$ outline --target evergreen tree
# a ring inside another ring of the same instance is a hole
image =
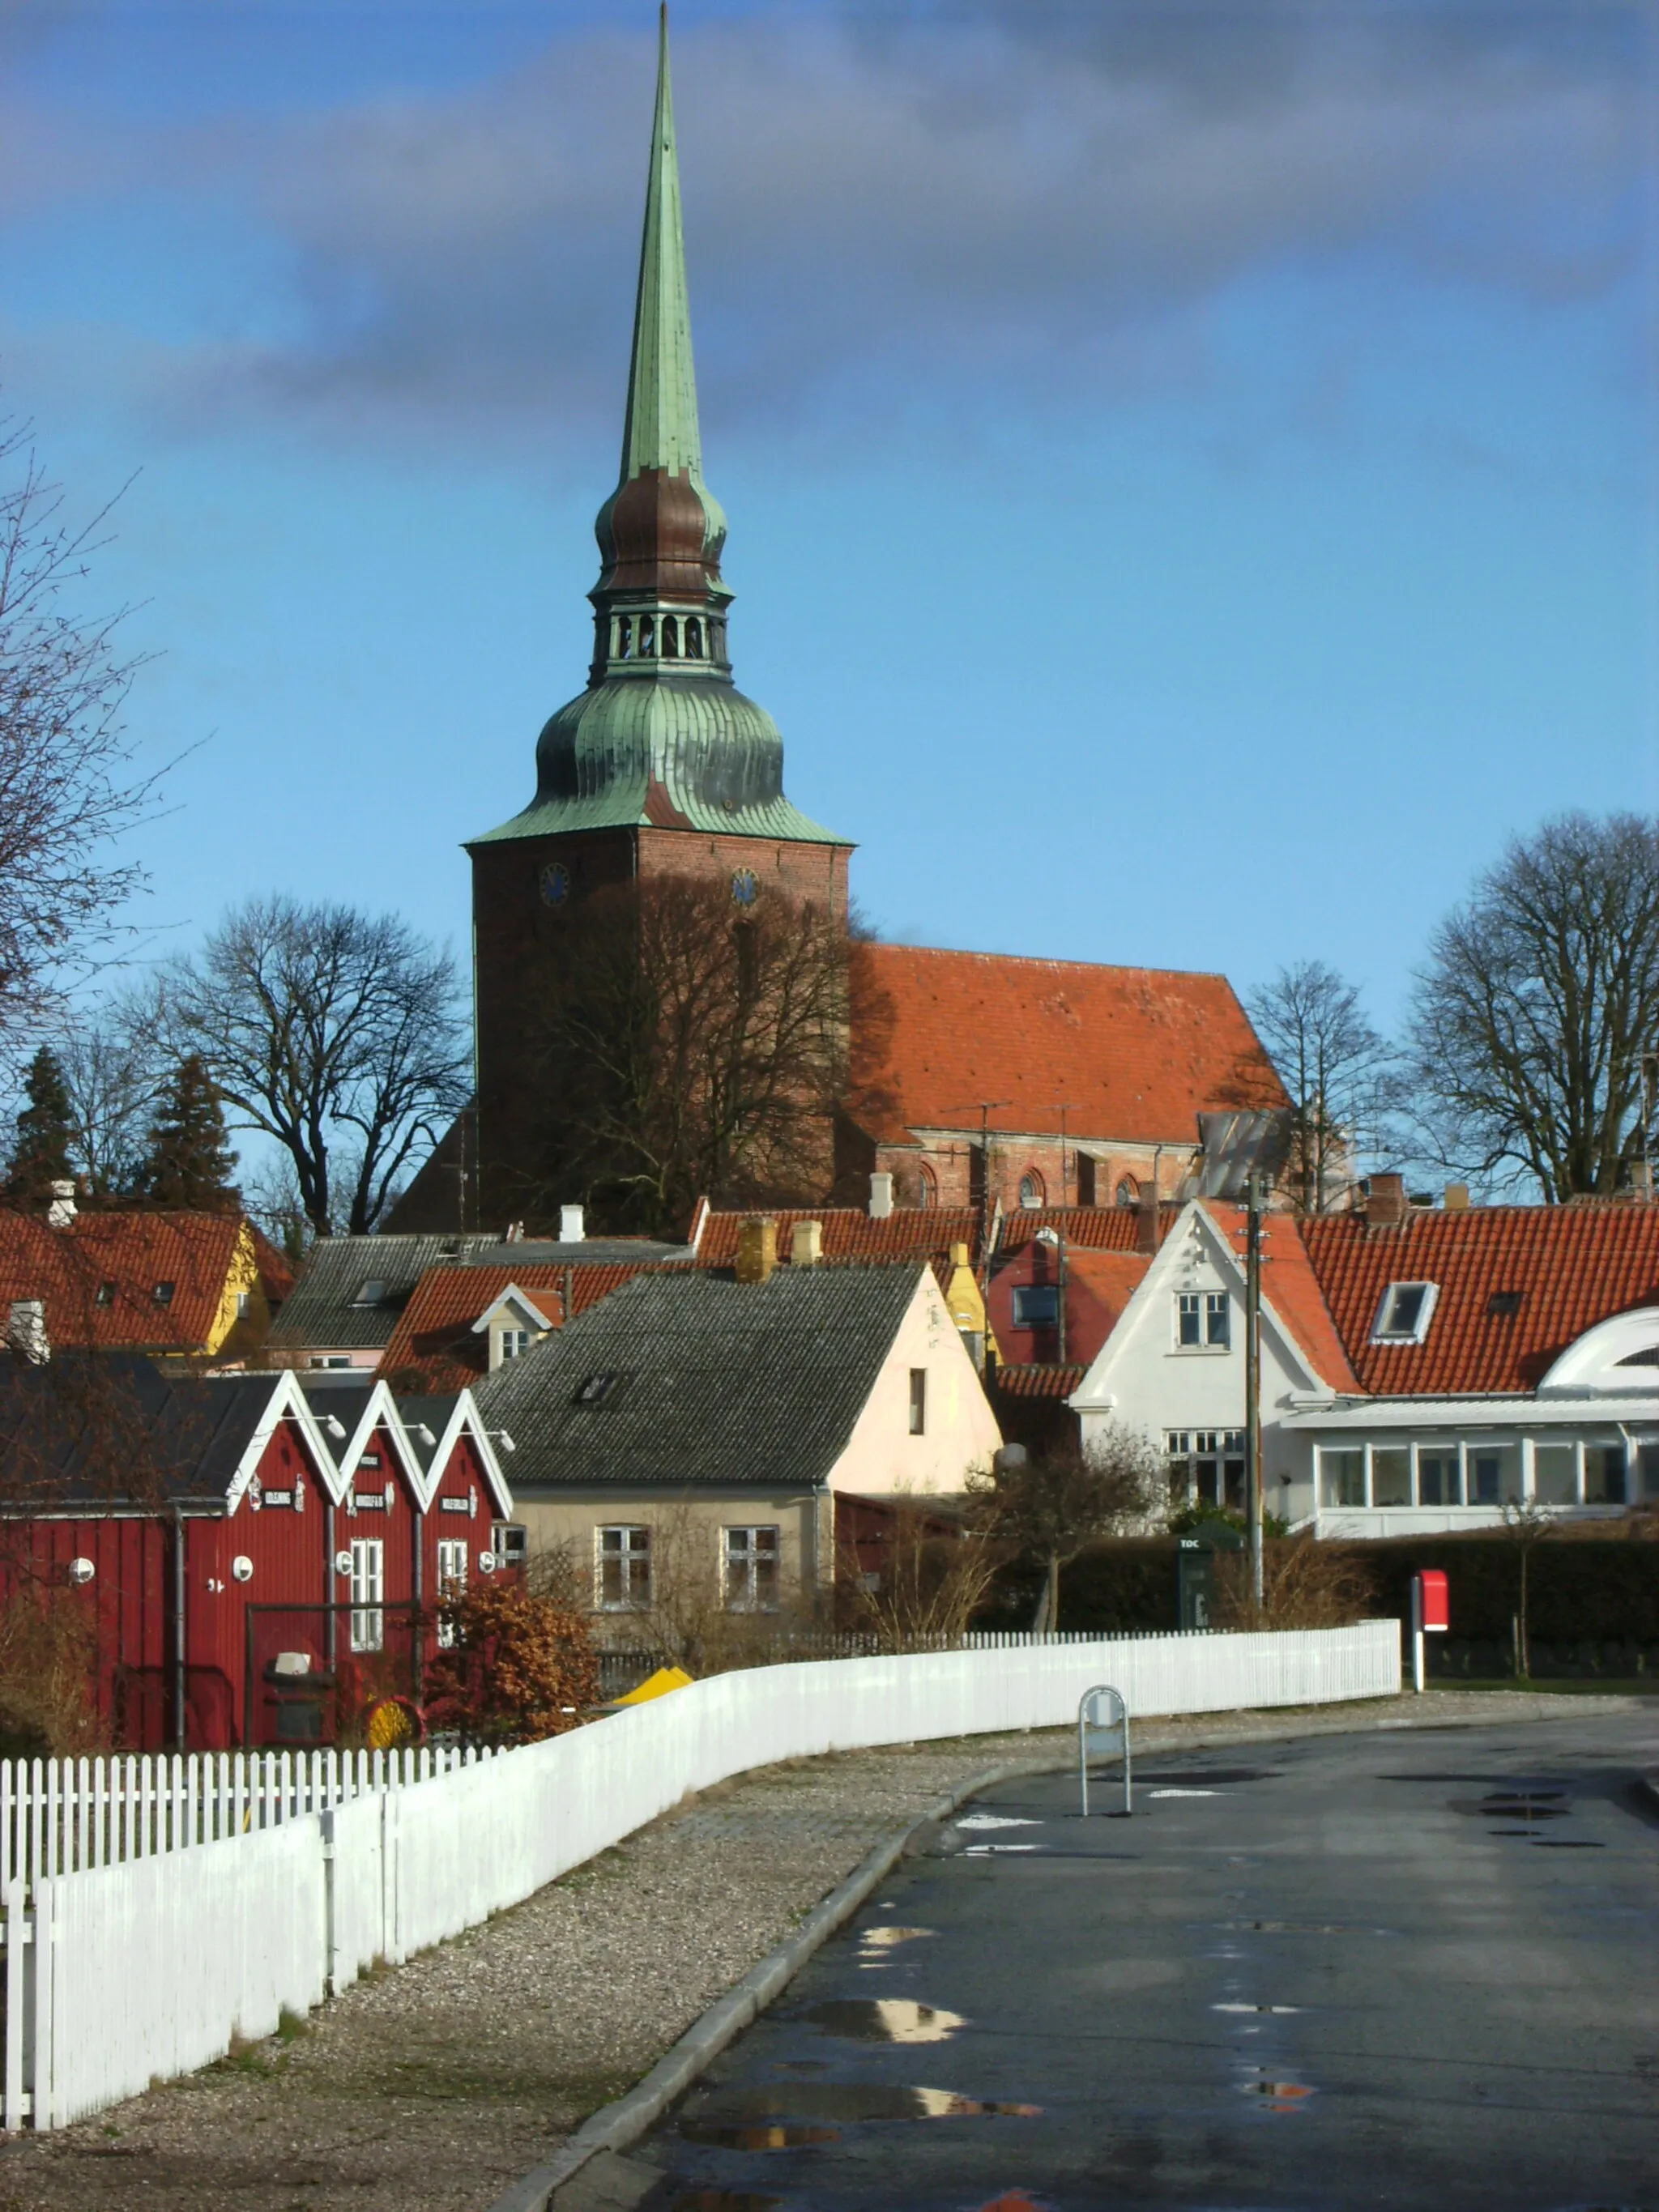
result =
[[[190,1054],[182,1060],[163,1091],[157,1118],[149,1133],[147,1153],[138,1180],[143,1197],[158,1207],[224,1212],[240,1206],[240,1194],[230,1180],[237,1159],[228,1145],[219,1091],[200,1055]]]
[[[24,1087],[27,1103],[16,1117],[17,1136],[6,1194],[15,1200],[45,1201],[50,1198],[52,1183],[74,1178],[69,1149],[72,1136],[72,1109],[59,1057],[49,1047],[42,1047],[31,1060]]]

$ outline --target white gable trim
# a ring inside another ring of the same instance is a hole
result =
[[[356,1481],[358,1462],[378,1426],[384,1425],[389,1432],[395,1454],[410,1490],[419,1500],[422,1486],[422,1470],[386,1382],[376,1381],[355,1430],[351,1431],[336,1457],[337,1477],[333,1501],[337,1507],[344,1505]]]
[[[1119,1394],[1112,1389],[1113,1375],[1130,1356],[1140,1324],[1158,1328],[1160,1313],[1166,1317],[1184,1252],[1196,1240],[1243,1311],[1246,1289],[1246,1270],[1243,1259],[1201,1200],[1188,1202],[1160,1246],[1079,1387],[1066,1402],[1079,1413],[1109,1413],[1116,1407]],[[1264,1338],[1269,1334],[1284,1367],[1304,1379],[1305,1397],[1316,1403],[1330,1402],[1338,1394],[1315,1370],[1298,1338],[1277,1313],[1265,1289],[1269,1272],[1264,1264],[1261,1310]]]
[[[417,1479],[417,1490],[422,1514],[429,1510],[454,1448],[463,1435],[470,1435],[476,1445],[495,1506],[495,1518],[511,1519],[514,1508],[511,1492],[482,1415],[468,1389],[459,1392],[431,1455],[428,1470]]]
[[[545,1334],[555,1325],[534,1302],[535,1294],[525,1291],[515,1284],[510,1284],[502,1290],[471,1326],[471,1333],[481,1334],[488,1329],[504,1308],[512,1305],[536,1332]],[[550,1298],[556,1297],[557,1292],[549,1291],[539,1294]]]
[[[274,1377],[271,1394],[225,1492],[227,1517],[233,1517],[246,1493],[260,1461],[280,1423],[285,1419],[294,1419],[310,1449],[317,1476],[328,1497],[336,1504],[338,1472],[328,1444],[294,1370],[284,1370]]]

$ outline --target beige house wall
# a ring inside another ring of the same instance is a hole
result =
[[[546,1498],[516,1493],[514,1516],[527,1528],[530,1559],[562,1548],[568,1553],[597,1625],[615,1623],[614,1641],[626,1644],[629,1608],[602,1610],[599,1605],[599,1531],[605,1527],[644,1527],[651,1531],[653,1577],[662,1596],[670,1578],[678,1585],[676,1601],[690,1601],[697,1585],[711,1598],[719,1590],[726,1528],[739,1526],[775,1526],[779,1529],[780,1610],[795,1610],[815,1584],[826,1589],[834,1582],[832,1498],[781,1488],[718,1494],[613,1491]]]
[[[946,1494],[959,1492],[970,1468],[986,1468],[1002,1439],[980,1380],[931,1270],[924,1271],[876,1382],[830,1479],[833,1492],[877,1496],[899,1492]],[[925,1430],[920,1436],[910,1433],[910,1380],[913,1369],[927,1374]]]

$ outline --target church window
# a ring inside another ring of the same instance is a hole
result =
[[[641,657],[653,657],[656,653],[654,618],[649,615],[643,615],[640,619],[639,651]]]
[[[1139,1195],[1139,1187],[1133,1176],[1125,1176],[1118,1182],[1115,1192],[1115,1200],[1118,1206],[1131,1207],[1138,1205]]]
[[[676,618],[671,616],[665,616],[662,622],[662,653],[665,658],[678,658],[678,626]]]
[[[1077,1200],[1080,1206],[1092,1207],[1097,1203],[1097,1163],[1091,1155],[1080,1152],[1076,1155],[1077,1184]]]
[[[925,1164],[920,1169],[918,1178],[918,1204],[923,1210],[936,1207],[939,1203],[938,1181],[934,1170]]]
[[[1036,1170],[1028,1170],[1022,1177],[1019,1185],[1019,1202],[1022,1207],[1029,1209],[1042,1207],[1045,1194],[1042,1179]]]
[[[617,659],[627,659],[633,657],[633,623],[631,617],[624,615],[617,617],[616,653]]]
[[[685,624],[685,658],[700,660],[703,656],[702,623],[696,617],[687,617]]]

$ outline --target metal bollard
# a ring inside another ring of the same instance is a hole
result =
[[[1110,1685],[1093,1686],[1085,1693],[1079,1708],[1079,1775],[1082,1818],[1089,1815],[1089,1737],[1091,1728],[1097,1734],[1121,1734],[1123,1787],[1123,1815],[1132,1814],[1132,1786],[1129,1722],[1127,1704],[1121,1692]],[[1099,1719],[1097,1700],[1109,1700],[1105,1721]]]

